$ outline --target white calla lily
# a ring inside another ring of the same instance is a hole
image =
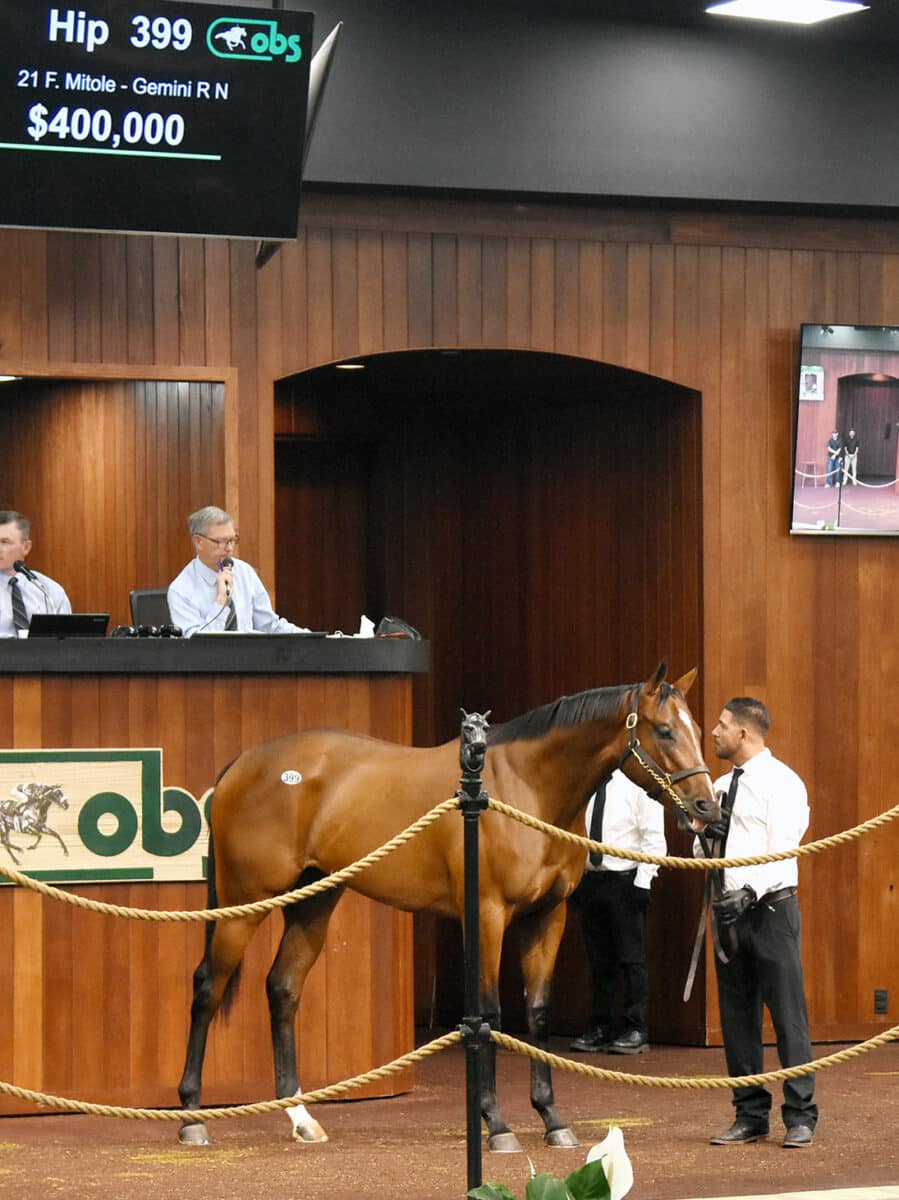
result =
[[[612,1124],[606,1137],[603,1141],[592,1147],[587,1156],[587,1162],[601,1160],[610,1190],[612,1200],[622,1200],[632,1188],[634,1180],[632,1165],[625,1149],[622,1131],[617,1125]]]

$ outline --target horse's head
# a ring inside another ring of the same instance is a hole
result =
[[[69,802],[61,786],[38,783],[30,783],[26,785],[28,798],[39,804],[43,804],[47,809],[53,802],[64,810],[69,808]]]
[[[707,823],[720,817],[720,808],[711,783],[710,772],[703,759],[700,741],[700,731],[684,697],[697,676],[696,667],[672,684],[666,683],[667,665],[663,659],[651,678],[640,686],[632,696],[627,722],[627,745],[620,769],[653,798],[663,801],[666,797],[677,805],[679,819],[683,819],[696,831],[701,831]]]
[[[56,804],[65,811],[69,806],[69,802],[60,785],[48,785],[44,796],[52,802]]]

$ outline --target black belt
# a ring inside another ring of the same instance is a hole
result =
[[[798,892],[798,886],[789,886],[777,890],[773,892],[765,893],[758,902],[760,904],[772,904],[796,896]]]

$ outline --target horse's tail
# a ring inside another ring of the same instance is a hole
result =
[[[216,882],[215,855],[214,840],[210,820],[207,860],[207,908],[213,909],[218,907],[218,898]],[[228,980],[217,1015],[221,1015],[224,1020],[228,1019],[238,991],[242,972],[242,963],[238,963]],[[212,940],[217,922],[211,920],[206,922],[205,941],[205,956],[208,960]],[[231,764],[230,763],[223,770],[216,781],[216,786]],[[214,792],[209,804],[210,818],[214,799]]]

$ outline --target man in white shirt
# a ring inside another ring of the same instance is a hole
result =
[[[648,1009],[649,983],[645,947],[645,919],[649,903],[651,883],[659,868],[622,858],[591,852],[588,856],[584,876],[572,900],[580,915],[592,981],[592,1005],[585,1032],[570,1045],[574,1051],[636,1054],[648,1050]],[[666,855],[663,807],[619,771],[615,772],[588,804],[585,819],[589,838],[624,849],[659,856]],[[616,1012],[616,996],[619,977],[623,985],[620,1011]]]
[[[71,602],[62,587],[43,573],[26,568],[25,561],[31,551],[30,522],[22,514],[12,510],[0,510],[0,637],[26,636],[33,613],[72,613]]]
[[[795,858],[755,866],[726,869],[723,873],[723,896],[712,905],[727,963],[716,958],[720,1009],[728,1071],[733,1077],[764,1072],[762,1029],[764,1006],[769,1009],[776,1032],[778,1056],[783,1068],[812,1061],[800,942],[801,922],[797,895],[798,865]],[[773,756],[764,743],[771,723],[765,704],[751,697],[737,697],[726,704],[713,731],[717,756],[733,765],[733,770],[715,782],[716,791],[726,796],[722,804],[723,820],[705,831],[724,840],[727,857],[757,856],[797,848],[810,823],[806,788],[796,773]],[[730,1128],[710,1139],[713,1145],[753,1142],[768,1135],[772,1094],[761,1085],[734,1088],[735,1121]],[[784,1082],[782,1114],[786,1130],[783,1147],[799,1148],[811,1145],[819,1111],[814,1103],[815,1075],[810,1074]]]
[[[275,613],[268,594],[257,573],[248,563],[234,557],[239,541],[233,519],[225,510],[208,505],[188,517],[188,528],[196,556],[180,573],[168,588],[167,597],[172,623],[181,628],[184,638],[200,632],[258,631],[271,634],[309,632],[306,628],[295,625]]]

